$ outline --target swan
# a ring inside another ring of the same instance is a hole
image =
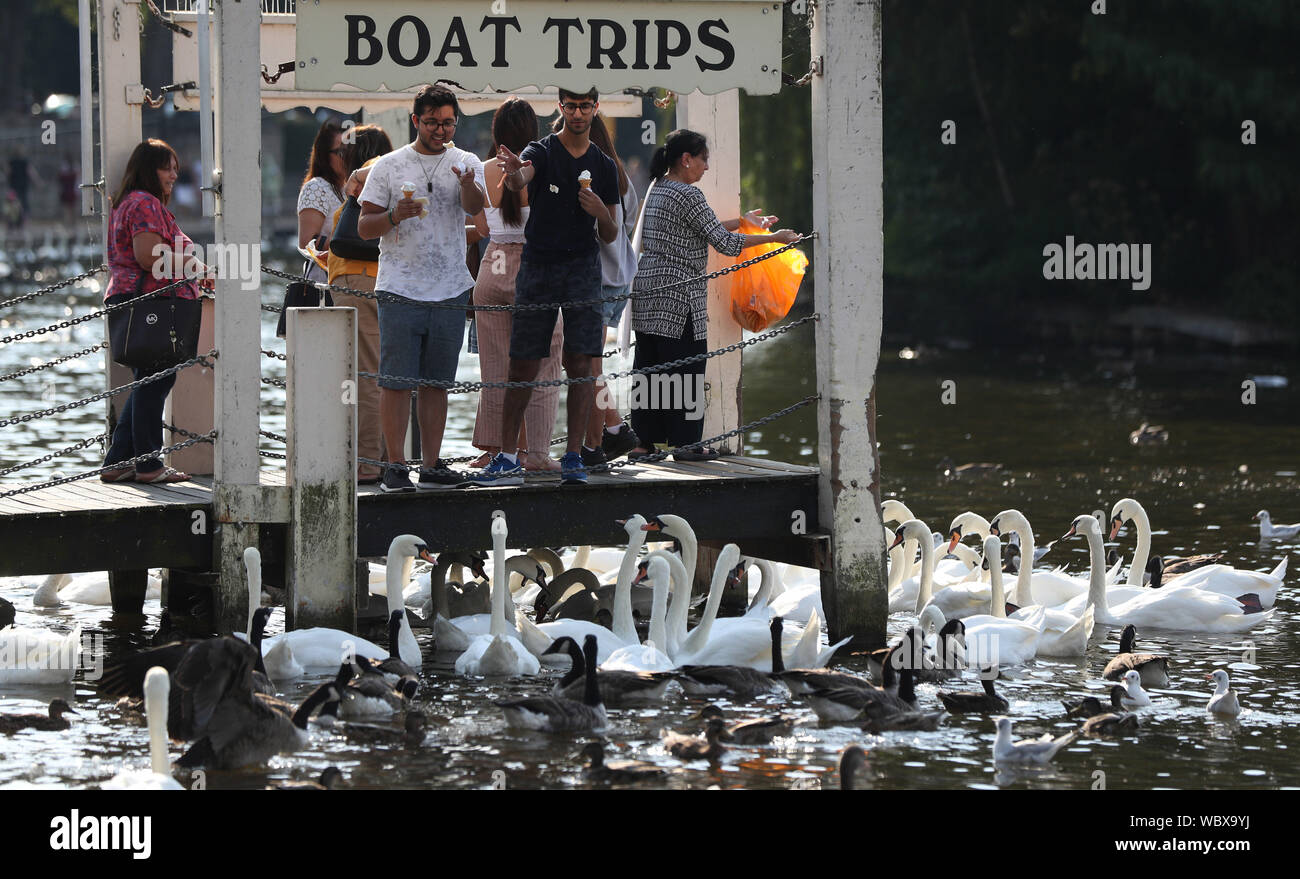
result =
[[[770,623],[770,654],[773,658],[771,671],[760,671],[745,665],[683,665],[679,673],[679,681],[687,694],[695,696],[714,696],[725,695],[737,699],[749,699],[765,693],[788,694],[788,689],[778,675],[781,669],[775,657],[779,656],[782,632],[782,620],[778,616]]]
[[[676,666],[663,650],[667,643],[666,632],[667,598],[670,585],[670,557],[680,565],[675,555],[661,550],[657,550],[648,557],[648,572],[653,585],[654,603],[652,608],[648,641],[643,644],[626,644],[616,649],[600,664],[602,670],[612,670],[656,672],[672,671]],[[685,582],[685,571],[683,567],[682,572],[681,582]]]
[[[796,669],[816,669],[825,667],[838,649],[852,641],[851,635],[823,648],[821,646],[821,631],[822,623],[819,615],[814,611],[812,616],[799,634],[794,645],[783,658],[786,667]],[[779,616],[772,619],[784,619]]]
[[[1244,631],[1272,618],[1274,610],[1244,614],[1242,602],[1230,597],[1191,586],[1170,586],[1157,589],[1143,589],[1141,594],[1110,607],[1103,571],[1105,562],[1100,525],[1092,515],[1082,515],[1075,519],[1065,537],[1086,536],[1090,553],[1090,582],[1087,601],[1094,606],[1097,622],[1106,625],[1120,627],[1131,623],[1136,626],[1206,632],[1235,632]]]
[[[769,616],[779,616],[788,621],[806,625],[814,613],[824,618],[821,588],[821,572],[815,569],[797,568],[787,568],[786,576],[791,577],[790,571],[798,571],[793,582],[785,583],[773,573],[773,589],[766,609]],[[765,560],[758,560],[757,564],[764,580],[768,575],[764,568]],[[890,577],[893,577],[895,568],[891,567]]]
[[[1064,574],[1060,569],[1052,571],[1032,571],[1032,564],[1025,563],[1020,566],[1015,589],[1015,605],[1026,606],[1037,604],[1047,607],[1058,606],[1078,596],[1088,594],[1088,581]],[[1034,534],[1026,517],[1017,510],[1005,510],[997,515],[990,524],[989,535],[1001,536],[1004,530],[1018,534],[1024,557],[1033,558],[1035,550]]]
[[[168,698],[171,683],[168,673],[165,669],[154,667],[146,673],[144,684],[144,696],[150,746],[151,769],[147,770],[124,770],[102,785],[104,790],[181,790],[185,789],[172,777],[168,753],[167,732]]]
[[[1300,535],[1300,523],[1285,525],[1276,525],[1272,523],[1270,513],[1266,510],[1260,510],[1253,518],[1259,521],[1260,536],[1262,540],[1276,539],[1281,540],[1291,539]]]
[[[505,565],[506,540],[508,531],[504,516],[498,516],[491,521],[494,567],[491,591],[493,606],[488,634],[475,636],[466,649],[455,661],[455,672],[464,675],[489,675],[510,676],[538,674],[540,670],[540,664],[536,656],[529,652],[519,637],[519,632],[506,617],[508,578]]]
[[[686,588],[680,592],[674,590],[670,606],[667,627],[668,646],[667,653],[674,657],[687,633],[687,620],[698,553],[698,543],[693,530],[685,519],[671,514],[661,514],[650,519],[641,527],[648,532],[658,531],[678,541],[681,546],[681,560],[689,578],[686,582]]]
[[[32,596],[33,607],[60,607],[64,602],[100,606],[111,606],[111,593],[107,571],[85,573],[74,576],[66,573],[48,575]],[[145,600],[160,600],[162,580],[160,576],[151,571],[148,573]]]
[[[1207,705],[1207,712],[1227,716],[1236,716],[1240,714],[1240,708],[1235,691],[1232,690],[1228,673],[1221,669],[1205,676],[1207,680],[1213,679],[1215,683],[1215,690]]]
[[[679,666],[696,665],[728,665],[745,666],[762,671],[770,671],[772,661],[770,629],[764,620],[739,618],[717,620],[717,612],[728,577],[737,569],[740,549],[734,544],[727,544],[719,555],[710,586],[709,596],[699,625],[681,640],[675,653],[669,653]]]
[[[1039,628],[1040,635],[1035,650],[1035,656],[1064,657],[1084,655],[1095,626],[1095,610],[1090,603],[1079,613],[1072,613],[1066,610],[1036,605],[1019,608],[1007,618],[1029,622]],[[990,535],[986,540],[986,553],[992,553],[989,564],[997,564],[1000,547],[997,537]]]
[[[1285,556],[1271,573],[1239,570],[1229,565],[1211,563],[1196,567],[1178,575],[1173,585],[1179,587],[1193,587],[1235,598],[1252,593],[1258,594],[1260,606],[1266,610],[1272,608],[1286,572],[1287,560]],[[1127,521],[1133,521],[1137,531],[1137,549],[1129,571],[1128,586],[1142,585],[1142,576],[1148,565],[1151,547],[1151,528],[1148,515],[1140,503],[1132,498],[1123,498],[1114,505],[1111,515],[1111,540],[1115,537],[1120,527]]]
[[[0,686],[70,684],[80,663],[81,653],[81,628],[79,623],[70,633],[63,635],[44,629],[11,627],[0,631]]]
[[[622,560],[623,554],[620,550],[605,548],[594,548],[589,545],[583,545],[571,556],[562,556],[567,569],[575,568],[585,568],[599,577],[603,575],[617,570]]]
[[[405,586],[410,582],[411,570],[417,556],[431,563],[438,563],[430,554],[424,541],[413,535],[408,534],[395,537],[389,547],[386,566],[386,589],[389,615],[404,611],[402,594]],[[401,660],[413,669],[421,669],[423,662],[423,656],[406,614],[402,613],[396,642],[394,652]],[[393,562],[395,557],[400,560],[396,566]]]
[[[996,717],[997,732],[992,750],[995,764],[1043,765],[1051,761],[1058,752],[1072,742],[1078,735],[1076,730],[1054,739],[1049,733],[1037,740],[1012,741],[1012,720],[1007,717]]]
[[[596,661],[596,636],[590,634],[585,638],[583,653],[585,666],[583,700],[579,702],[561,697],[544,696],[494,702],[503,709],[507,724],[513,727],[554,732],[600,730],[606,726],[607,720],[606,710],[601,698]],[[505,589],[505,578],[501,578],[500,588]]]

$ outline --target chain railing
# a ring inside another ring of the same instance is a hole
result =
[[[24,486],[0,493],[0,499],[56,486],[97,476],[105,472],[139,464],[188,447],[200,443],[213,443],[218,433],[214,429],[207,434],[189,439],[177,444],[151,451],[135,457],[71,476],[59,478],[36,484]]]
[[[50,453],[35,459],[0,470],[0,477],[25,469],[37,466],[88,447],[91,445],[108,439],[109,434],[103,433],[83,440],[73,445],[55,452]]]
[[[85,272],[57,283],[8,300],[0,301],[0,308],[6,308],[59,290],[76,284],[106,270],[107,264],[102,264]]]
[[[0,376],[0,383],[38,372],[55,366],[90,354],[107,347],[107,342],[101,342],[74,353],[48,361],[8,375]]]
[[[114,311],[140,302],[146,299],[153,298],[183,285],[193,283],[192,279],[181,279],[172,283],[140,296],[110,305],[100,310],[95,311],[50,325],[0,338],[0,344],[7,344],[21,339],[32,338],[43,334],[70,327],[108,314]]]

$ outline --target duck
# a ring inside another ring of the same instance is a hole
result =
[[[104,790],[181,790],[185,789],[171,775],[167,738],[168,698],[170,687],[170,676],[165,668],[151,668],[145,675],[143,689],[149,739],[151,768],[147,770],[124,770],[102,785]]]
[[[1123,714],[1123,706],[1122,701],[1126,694],[1125,687],[1117,685],[1110,688],[1110,703],[1109,707],[1105,705],[1095,696],[1086,696],[1078,700],[1062,700],[1067,716],[1076,719],[1083,719],[1107,713]]]
[[[795,715],[782,714],[731,723],[725,728],[730,740],[738,744],[749,745],[770,744],[774,738],[790,735],[797,720]],[[690,719],[707,721],[713,718],[724,718],[723,712],[717,705],[706,704]]]
[[[1009,706],[1008,700],[995,691],[993,676],[983,676],[982,681],[983,693],[938,691],[936,695],[949,713],[970,713],[974,712],[985,713],[1007,711]]]
[[[1152,425],[1144,421],[1138,428],[1129,433],[1129,443],[1136,446],[1159,444],[1167,442],[1169,437],[1168,431],[1162,425]]]
[[[841,753],[839,763],[840,790],[855,790],[857,786],[856,780],[858,775],[866,769],[868,765],[866,752],[861,746],[852,745],[845,748]]]
[[[1192,587],[1234,598],[1253,593],[1258,595],[1260,605],[1265,611],[1273,607],[1287,570],[1287,560],[1285,556],[1271,572],[1242,571],[1228,565],[1214,563],[1219,556],[1206,555],[1197,557],[1195,566],[1188,569],[1187,559],[1173,584],[1179,587]],[[1142,586],[1142,574],[1147,569],[1151,547],[1151,528],[1148,515],[1140,503],[1133,498],[1123,498],[1112,507],[1110,539],[1114,539],[1122,525],[1127,521],[1133,521],[1137,531],[1137,547],[1128,578],[1128,586]],[[1152,571],[1151,588],[1168,588],[1173,577],[1163,561]]]
[[[49,702],[48,711],[44,714],[18,714],[0,715],[0,733],[11,735],[23,729],[33,729],[39,731],[62,731],[70,728],[70,721],[63,717],[64,713],[80,714],[63,699],[57,698]]]
[[[1142,685],[1146,687],[1161,688],[1169,686],[1168,659],[1162,655],[1133,652],[1136,644],[1136,627],[1129,623],[1121,632],[1119,652],[1106,666],[1103,673],[1103,679],[1119,681],[1130,670],[1135,670],[1139,673]]]
[[[668,672],[652,672],[616,669],[612,670],[600,669],[599,680],[602,704],[617,705],[632,702],[662,701],[670,684],[675,680],[676,675]],[[567,636],[562,636],[554,641],[549,650],[552,654],[567,654],[571,660],[570,670],[553,686],[552,695],[581,700],[585,687],[585,658],[583,652],[574,639]]]
[[[464,675],[502,676],[534,675],[540,673],[539,659],[529,651],[520,639],[518,629],[506,617],[508,578],[505,566],[505,555],[508,530],[504,516],[496,516],[491,523],[494,564],[492,590],[493,609],[488,634],[476,635],[455,662],[456,673]]]
[[[1086,719],[1079,729],[1082,735],[1094,737],[1131,734],[1139,728],[1140,724],[1138,713],[1108,713],[1096,714]]]
[[[582,701],[553,696],[540,696],[498,701],[494,703],[504,711],[507,725],[519,728],[555,732],[603,730],[607,722],[606,710],[601,696],[596,659],[597,655],[596,635],[587,635],[584,641],[583,652],[585,667]]]
[[[1140,673],[1134,670],[1130,670],[1124,673],[1123,680],[1124,694],[1121,698],[1121,704],[1127,709],[1150,707],[1152,703],[1149,695],[1142,687]]]
[[[599,741],[593,741],[584,746],[579,756],[587,762],[582,776],[589,781],[605,783],[626,783],[661,777],[666,773],[663,768],[648,762],[636,760],[624,760],[606,761],[604,744]]]
[[[330,702],[340,701],[341,695],[332,681],[319,686],[290,714],[291,705],[276,700],[244,692],[229,693],[216,704],[204,729],[204,733],[176,763],[183,767],[204,767],[227,770],[262,764],[280,753],[298,750],[308,743],[308,720],[315,711]]]
[[[66,685],[72,682],[81,659],[81,628],[79,624],[68,634],[60,634],[46,629],[17,627],[11,624],[8,628],[0,628],[0,686],[41,685]]]
[[[1207,704],[1207,712],[1218,715],[1235,717],[1240,714],[1241,709],[1235,692],[1231,686],[1229,675],[1226,671],[1219,669],[1205,676],[1207,680],[1213,680],[1215,684],[1215,690]]]
[[[665,730],[662,735],[662,741],[667,752],[678,759],[685,761],[706,760],[710,763],[717,763],[727,748],[720,742],[729,740],[725,722],[721,717],[712,717],[706,723],[705,730],[702,737],[696,737]]]
[[[1092,515],[1082,515],[1075,519],[1065,537],[1085,536],[1088,542],[1090,555],[1090,585],[1086,601],[1094,606],[1096,621],[1104,625],[1120,627],[1131,623],[1136,626],[1206,632],[1238,632],[1247,630],[1272,618],[1274,609],[1250,613],[1242,602],[1221,594],[1192,586],[1170,586],[1159,589],[1146,589],[1139,595],[1111,607],[1104,579],[1104,557],[1100,525]]]
[[[1261,540],[1287,540],[1300,536],[1300,523],[1285,525],[1276,525],[1272,522],[1270,514],[1267,510],[1259,510],[1253,518],[1259,522],[1260,536]]]
[[[265,790],[334,790],[344,781],[342,771],[336,766],[327,766],[315,780],[289,780],[266,785]]]
[[[0,631],[14,624],[16,617],[16,609],[14,605],[4,598],[0,598]]]
[[[1075,730],[1056,738],[1047,733],[1038,740],[1012,741],[1012,720],[1006,716],[995,718],[997,732],[992,750],[995,764],[1043,765],[1051,761],[1059,751],[1073,742],[1078,734]]]

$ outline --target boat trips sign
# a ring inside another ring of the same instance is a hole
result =
[[[440,79],[451,80],[470,91],[512,90],[527,86],[560,87],[577,91],[659,87],[686,94],[697,89],[709,94],[740,87],[752,94],[772,94],[780,89],[782,4],[773,0],[709,0],[705,2],[611,2],[607,0],[385,0],[298,0],[296,29],[297,53],[296,83],[299,89],[329,90],[340,84],[367,91],[402,90]]]

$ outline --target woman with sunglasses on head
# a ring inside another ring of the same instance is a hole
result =
[[[328,119],[319,129],[312,146],[308,169],[299,192],[297,204],[298,226],[298,247],[304,247],[314,239],[318,241],[317,250],[324,250],[333,230],[334,214],[342,205],[344,198],[342,189],[347,172],[344,159],[343,129],[335,119]],[[313,264],[307,275],[309,281],[326,281],[326,273]]]

